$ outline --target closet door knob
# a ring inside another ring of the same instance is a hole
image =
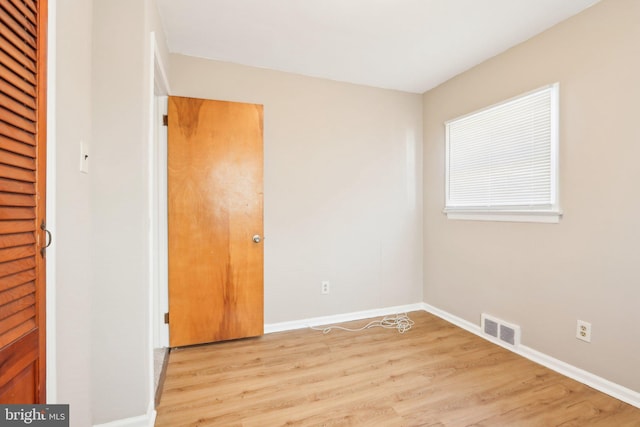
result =
[[[260,243],[261,241],[261,236],[256,234],[257,235],[254,235],[252,239],[254,243]]]

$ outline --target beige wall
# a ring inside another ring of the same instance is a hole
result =
[[[48,356],[48,403],[67,403],[71,405],[72,426],[88,426],[92,424],[91,413],[90,355],[91,347],[91,266],[90,249],[93,242],[91,236],[90,177],[79,173],[80,140],[91,141],[91,27],[92,3],[85,0],[59,0],[50,2],[50,28],[56,32],[51,34],[50,66],[55,70],[55,78],[49,81],[50,100],[54,103],[49,112],[50,118],[48,148],[48,225],[52,228],[54,239],[47,255],[48,289],[47,313],[49,319],[47,335],[51,352]]]
[[[477,324],[483,311],[522,326],[523,344],[636,391],[640,391],[640,374],[638,369],[640,309],[640,284],[639,251],[640,233],[638,185],[640,181],[640,126],[640,2],[633,0],[606,0],[530,40],[452,79],[424,95],[424,276],[424,296],[427,303]],[[560,199],[564,217],[558,225],[548,224],[454,221],[442,214],[444,199],[444,121],[555,81],[560,82]],[[593,330],[591,344],[575,340],[576,319],[591,321]]]
[[[150,104],[152,91],[150,33],[155,30],[160,53],[165,58],[168,54],[154,0],[52,0],[50,4],[53,22],[51,64],[55,66],[55,77],[50,83],[52,104],[49,149],[50,173],[48,180],[51,201],[49,215],[54,222],[54,244],[49,257],[49,324],[48,338],[54,351],[49,360],[48,402],[71,404],[71,426],[88,426],[147,414],[152,400],[149,256],[149,136]],[[81,140],[89,144],[90,166],[89,175],[78,172]]]
[[[171,86],[173,95],[264,104],[265,191],[265,324],[421,302],[422,298],[422,223],[421,186],[422,104],[420,95],[360,86],[177,55],[171,55]],[[320,295],[321,280],[331,281],[331,295]]]
[[[166,52],[154,2],[150,0],[93,0],[92,119],[91,163],[92,271],[92,341],[91,374],[93,424],[146,415],[152,404],[151,343],[150,216],[150,139],[151,99],[153,92],[150,31],[156,31],[161,53]]]
[[[92,235],[92,291],[93,303],[91,317],[93,337],[92,348],[92,407],[94,424],[141,415],[147,412],[147,385],[144,379],[148,366],[144,356],[146,348],[145,310],[147,306],[145,288],[148,278],[146,263],[146,235],[149,226],[146,220],[145,155],[144,79],[145,42],[144,7],[142,1],[116,0],[95,0],[93,14],[92,113],[93,137],[91,143],[91,212],[94,225]]]

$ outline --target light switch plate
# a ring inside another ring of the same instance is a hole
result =
[[[80,141],[80,165],[79,169],[81,173],[89,174],[89,155],[88,144],[84,141]]]

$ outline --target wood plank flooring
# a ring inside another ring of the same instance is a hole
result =
[[[356,426],[640,426],[640,410],[525,359],[425,312],[414,312],[409,315],[415,322],[414,328],[402,335],[395,330],[377,328],[355,333],[335,330],[327,334],[309,329],[272,334],[257,338],[176,349],[171,352],[162,398],[157,411],[156,426]],[[366,321],[346,323],[351,327],[363,325]]]

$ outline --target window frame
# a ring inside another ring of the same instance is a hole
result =
[[[447,215],[448,219],[461,220],[528,222],[558,223],[562,216],[559,201],[559,83],[556,82],[516,96],[455,118],[445,122],[445,196],[443,213]],[[450,166],[451,144],[449,130],[451,123],[487,112],[504,106],[520,99],[525,98],[546,90],[550,90],[550,157],[551,203],[543,206],[485,206],[463,207],[450,205]]]

